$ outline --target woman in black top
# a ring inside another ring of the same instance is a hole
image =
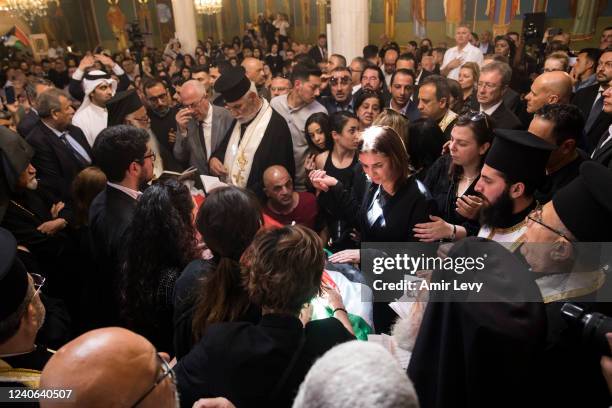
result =
[[[473,205],[478,206],[482,201],[480,197],[476,195],[474,188],[479,178],[485,156],[492,142],[493,134],[489,117],[484,113],[473,112],[459,117],[451,133],[451,139],[449,147],[450,153],[439,158],[430,168],[425,179],[425,184],[431,193],[436,203],[436,212],[430,215],[430,222],[419,224],[414,228],[415,237],[425,242],[431,242],[444,239],[457,240],[469,235],[477,235],[480,226],[477,221],[466,218],[467,213],[459,208]]]
[[[304,166],[307,172],[309,172],[316,169],[315,158],[322,153],[331,151],[333,147],[332,130],[329,116],[326,113],[318,112],[309,116],[305,124],[305,132],[308,145],[308,154]]]
[[[188,265],[177,282],[174,295],[175,312],[174,317],[174,344],[177,357],[181,358],[192,348],[194,341],[200,339],[206,327],[215,322],[234,321],[245,321],[258,322],[261,315],[259,307],[252,305],[241,285],[239,259],[263,223],[261,212],[258,201],[251,192],[237,187],[229,186],[215,189],[207,197],[198,212],[196,226],[213,255],[210,261],[197,260]]]
[[[250,301],[261,306],[262,316],[260,323],[237,322],[210,324],[201,340],[174,368],[182,407],[191,407],[199,398],[223,396],[238,407],[290,407],[300,385],[314,361],[337,344],[354,339],[345,327],[351,324],[342,303],[334,305],[334,317],[305,323],[298,317],[303,306],[320,291],[324,261],[324,253],[321,239],[311,230],[301,225],[261,231],[242,258],[241,278]]]
[[[149,339],[157,349],[173,354],[173,332],[172,327],[173,305],[172,299],[175,283],[182,269],[191,261],[200,256],[197,249],[192,217],[193,203],[189,190],[183,185],[174,180],[170,180],[149,187],[139,199],[125,244],[125,254],[123,266],[123,281],[121,285],[122,319],[127,327]]]

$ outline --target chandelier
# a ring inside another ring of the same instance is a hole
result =
[[[197,13],[200,14],[212,15],[220,12],[222,8],[222,0],[194,0],[194,5]]]
[[[14,17],[18,17],[24,19],[30,26],[36,18],[46,16],[48,8],[48,5],[51,0],[6,0],[3,10],[7,11]],[[53,0],[58,5],[59,7],[59,0]]]

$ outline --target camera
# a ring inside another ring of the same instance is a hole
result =
[[[540,37],[539,32],[537,25],[533,22],[529,22],[525,28],[524,29],[523,37],[526,44],[534,44],[539,42],[540,41]]]
[[[584,344],[594,347],[599,354],[608,356],[612,356],[611,350],[606,337],[606,333],[612,332],[612,318],[597,312],[588,313],[584,308],[577,304],[568,302],[563,305],[560,312],[568,324],[582,330],[582,339]]]

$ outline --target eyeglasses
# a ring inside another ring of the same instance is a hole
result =
[[[151,103],[155,103],[159,101],[160,101],[164,102],[168,95],[165,91],[164,93],[156,96],[152,96],[148,98],[148,101]]]
[[[351,83],[352,81],[350,77],[343,77],[339,78],[333,77],[330,80],[330,84],[333,86],[340,84],[343,85],[347,85]]]
[[[536,223],[567,240],[571,243],[574,243],[574,241],[562,232],[543,223],[542,218],[542,207],[538,206],[538,207],[530,212],[527,217],[528,220]]]
[[[490,83],[486,82],[478,82],[477,85],[478,88],[483,88],[493,90],[499,87],[497,84]]]
[[[155,381],[152,385],[132,406],[132,408],[136,407],[139,404],[162,382],[164,381],[166,377],[170,377],[173,384],[176,385],[175,374],[174,372],[167,362],[158,354],[155,355],[159,360],[161,364],[162,373]]]
[[[487,116],[484,112],[480,112],[472,111],[470,113],[470,119],[472,122],[476,122],[480,121],[484,119],[487,130],[491,130],[489,124]]]
[[[152,162],[155,162],[156,158],[156,154],[155,152],[151,152],[151,153],[145,155],[142,159],[136,160],[134,160],[142,165],[143,165],[145,160],[148,158],[151,158]]]
[[[191,109],[197,109],[198,106],[202,101],[205,97],[206,96],[202,96],[199,100],[190,104],[184,104],[185,107]]]
[[[287,87],[272,87],[269,89],[273,92],[281,92],[291,89]]]

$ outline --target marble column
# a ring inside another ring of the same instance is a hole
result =
[[[362,56],[363,47],[367,45],[369,40],[369,7],[368,0],[331,0],[331,31],[332,33],[330,53],[337,53],[346,57],[348,65],[353,58],[358,56]]]
[[[197,46],[196,16],[193,4],[193,0],[172,0],[172,4],[176,36],[179,40],[185,53],[193,55]]]

